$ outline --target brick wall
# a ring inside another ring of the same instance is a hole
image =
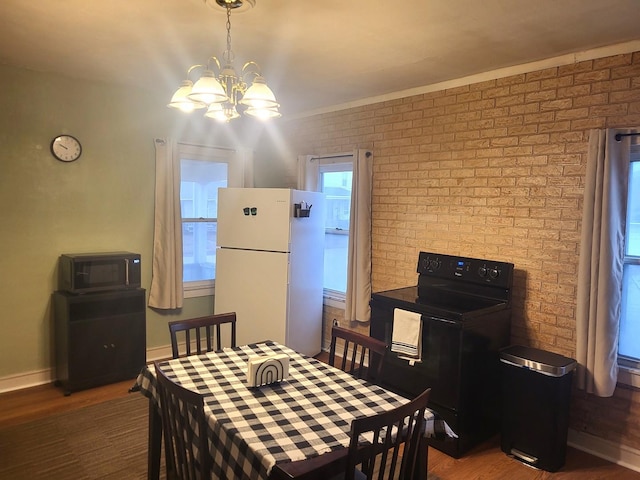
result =
[[[512,341],[575,357],[576,278],[578,266],[582,201],[589,129],[611,127],[640,127],[640,52],[557,67],[302,119],[285,125],[285,137],[289,140],[291,151],[302,154],[324,154],[367,148],[373,152],[374,163],[373,218],[373,291],[415,284],[415,265],[420,250],[508,261],[516,264]],[[619,388],[613,399],[599,399],[576,392],[572,400],[572,427],[640,450],[640,393]],[[332,319],[339,313],[332,311],[327,313]]]

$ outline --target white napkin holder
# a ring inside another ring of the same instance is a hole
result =
[[[247,365],[247,382],[249,387],[258,387],[274,383],[280,382],[287,379],[289,370],[289,356],[286,354],[272,354],[274,355],[258,356],[249,357]]]

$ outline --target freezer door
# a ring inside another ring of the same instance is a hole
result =
[[[217,256],[214,313],[237,312],[237,344],[241,345],[268,340],[272,340],[286,345],[286,329],[288,309],[288,254],[284,253],[217,248]]]
[[[220,188],[218,193],[217,240],[217,245],[223,247],[285,252],[289,252],[290,234],[290,223],[293,213],[290,189],[260,188]]]

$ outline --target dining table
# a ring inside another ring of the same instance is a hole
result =
[[[267,341],[163,361],[157,364],[175,383],[204,394],[208,444],[213,463],[212,478],[248,480],[271,480],[309,478],[320,469],[327,472],[342,468],[346,462],[351,421],[357,417],[377,414],[405,404],[409,399],[372,383],[355,377],[339,369],[273,341]],[[149,399],[149,426],[148,479],[159,479],[162,430],[158,401],[156,373],[153,364],[144,367],[136,380],[135,388]],[[249,358],[266,357],[283,354],[289,357],[288,376],[283,380],[258,387],[248,386],[247,373]],[[427,410],[425,437],[445,431],[447,427],[431,412]],[[421,463],[426,479],[427,447],[424,441]]]

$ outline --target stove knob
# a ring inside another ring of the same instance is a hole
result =
[[[480,277],[486,277],[486,276],[488,272],[486,266],[483,266],[478,269],[478,273]]]
[[[495,267],[489,270],[489,277],[493,279],[499,278],[498,277],[500,273],[499,270]]]
[[[430,267],[432,270],[436,270],[440,267],[440,263],[439,260],[435,259],[437,260],[431,260],[430,263]]]

